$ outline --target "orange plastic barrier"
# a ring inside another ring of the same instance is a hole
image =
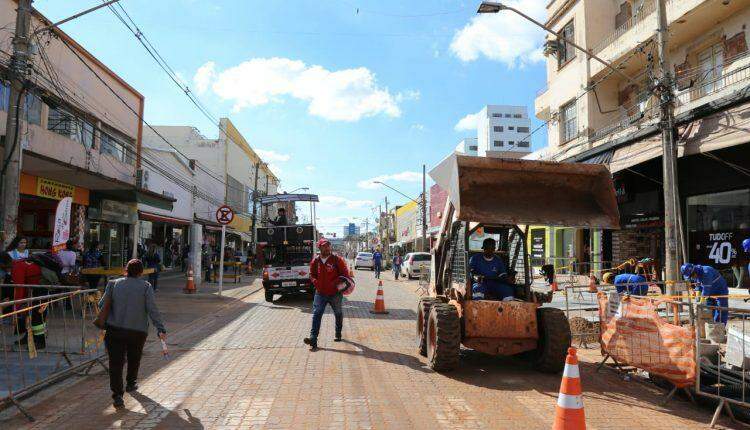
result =
[[[621,364],[633,366],[664,378],[681,388],[694,384],[696,375],[695,342],[694,330],[692,326],[680,326],[668,323],[657,314],[658,299],[641,298],[622,296],[619,304],[614,303],[610,304],[607,294],[600,292],[598,296],[601,327],[601,345],[604,353],[608,354]]]

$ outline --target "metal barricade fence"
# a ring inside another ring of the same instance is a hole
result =
[[[597,285],[595,289],[591,289],[590,285],[574,285],[571,284],[563,286],[562,293],[564,297],[565,304],[564,310],[570,326],[572,342],[582,348],[599,347],[600,324],[599,317],[599,306],[597,298],[598,291],[606,292],[615,291],[615,287],[611,285]]]
[[[97,301],[100,296],[96,289],[81,290],[74,287],[29,285],[0,285],[6,292],[12,289],[26,288],[29,298],[0,302],[0,384],[0,409],[14,404],[27,418],[33,421],[33,417],[18,403],[18,399],[33,394],[52,383],[79,371],[86,373],[99,362],[106,370],[103,359],[105,355],[102,332],[91,324],[98,313]]]
[[[711,421],[711,427],[714,426],[723,410],[735,421],[735,411],[732,410],[732,405],[750,409],[750,309],[744,308],[711,306],[706,304],[697,304],[695,313],[696,349],[696,373],[695,390],[697,394],[715,399],[718,403]],[[714,322],[714,313],[724,314],[728,320],[726,325]]]

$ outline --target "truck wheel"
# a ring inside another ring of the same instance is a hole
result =
[[[552,308],[537,308],[537,320],[539,335],[539,342],[536,350],[532,351],[533,364],[536,369],[542,372],[549,373],[560,373],[564,368],[567,352],[571,344],[571,335],[569,323],[562,309]]]
[[[416,338],[418,349],[418,353],[423,356],[427,357],[427,339],[426,328],[428,325],[428,319],[432,305],[442,302],[436,298],[428,297],[424,298],[420,298],[417,308],[416,333]]]
[[[270,303],[273,302],[274,293],[273,292],[265,291],[265,301]]]
[[[454,306],[450,304],[439,303],[431,306],[428,320],[427,333],[427,355],[429,367],[433,370],[440,372],[454,369],[458,364],[460,353],[460,323],[457,310]]]

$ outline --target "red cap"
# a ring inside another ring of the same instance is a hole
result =
[[[320,247],[327,244],[330,245],[330,241],[327,239],[323,237],[322,238],[321,237],[317,243],[317,246]]]

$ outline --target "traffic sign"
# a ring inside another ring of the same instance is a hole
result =
[[[219,207],[216,212],[216,216],[217,222],[223,225],[227,225],[227,224],[231,223],[234,218],[234,213],[232,209],[226,205],[222,205],[224,206]]]

